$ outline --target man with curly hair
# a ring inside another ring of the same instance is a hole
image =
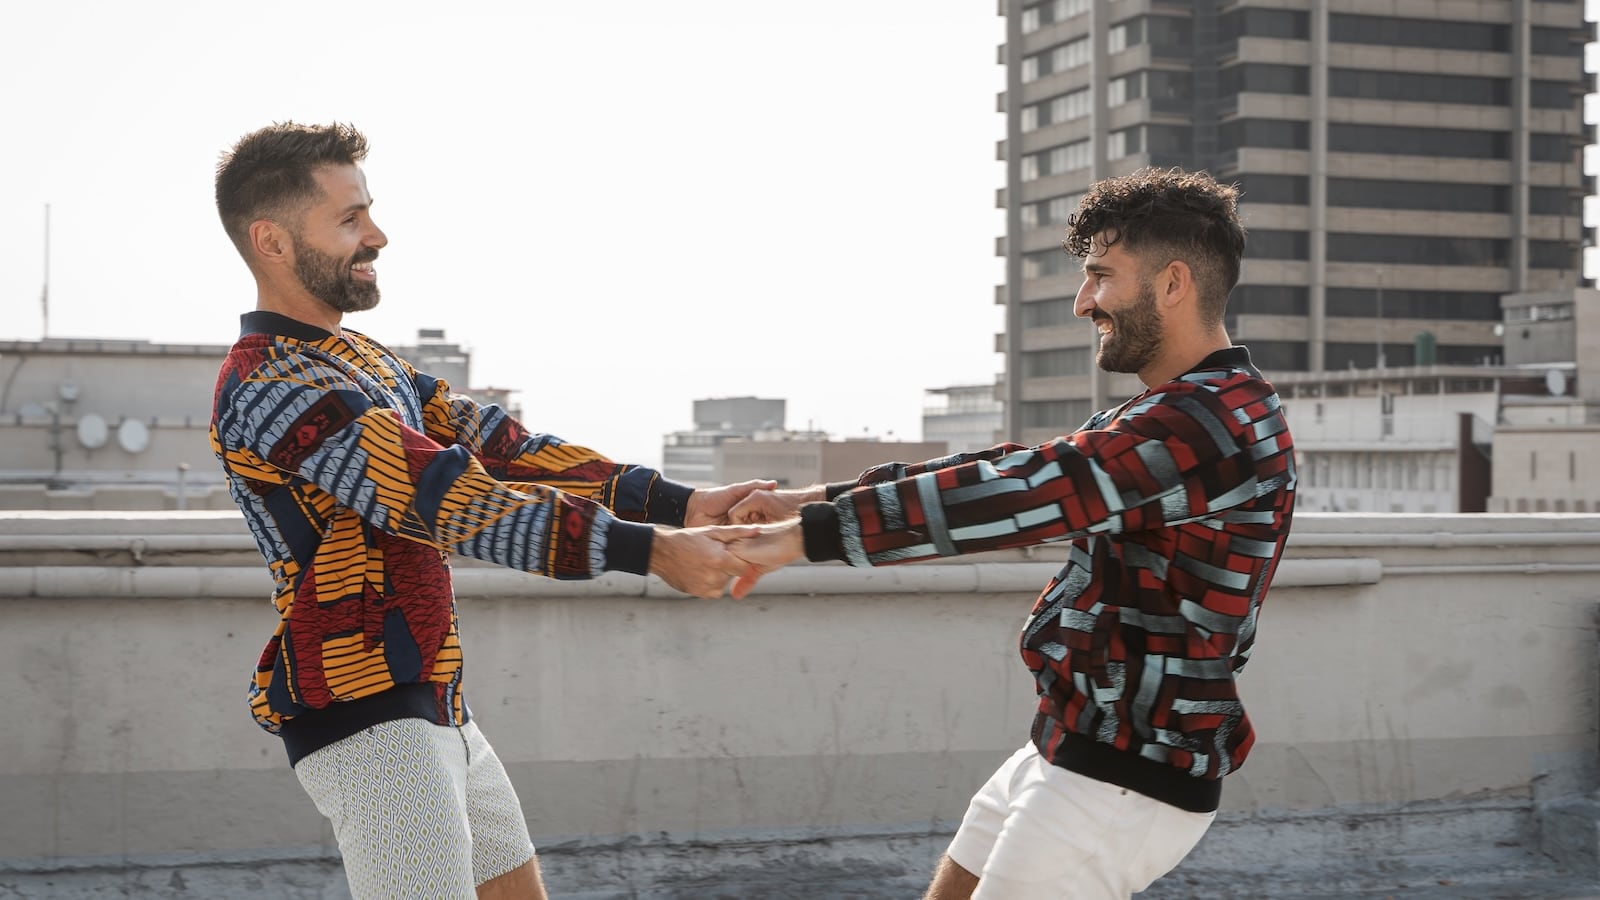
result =
[[[353,898],[544,900],[545,894],[524,814],[506,772],[467,706],[449,556],[455,552],[555,579],[589,579],[608,571],[655,574],[683,592],[716,598],[746,566],[725,545],[755,528],[718,529],[733,504],[768,481],[697,490],[550,435],[530,432],[498,406],[480,406],[369,337],[343,326],[343,315],[373,308],[380,300],[375,263],[388,238],[375,222],[364,173],[367,138],[349,126],[279,123],[245,135],[225,154],[216,172],[216,202],[223,226],[254,277],[258,294],[218,378],[210,440],[273,577],[276,628],[256,664],[247,697],[258,725],[281,738],[296,777],[332,825]]]
[[[1039,708],[1028,740],[977,793],[933,878],[925,900],[1028,900],[1130,897],[1176,866],[1208,830],[1218,808],[1222,779],[1243,764],[1255,737],[1234,682],[1252,650],[1259,610],[1289,534],[1296,480],[1292,441],[1275,392],[1223,328],[1225,300],[1238,278],[1246,236],[1237,216],[1237,192],[1202,173],[1146,170],[1095,183],[1070,221],[1065,248],[1085,261],[1074,312],[1092,321],[1100,335],[1097,363],[1107,371],[1137,373],[1147,390],[1067,434],[1033,448],[1011,444],[911,465],[892,463],[869,469],[855,482],[755,493],[731,510],[734,521],[765,522],[762,535],[731,546],[756,569],[733,586],[736,597],[749,590],[758,575],[803,557],[867,567],[1066,540],[1072,546],[1067,562],[1040,594],[1020,637],[1021,653],[1036,682]]]

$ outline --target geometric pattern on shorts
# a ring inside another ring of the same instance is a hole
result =
[[[294,769],[318,808],[332,822],[353,899],[475,898],[475,885],[517,868],[535,855],[517,797],[500,762],[474,724],[461,727],[435,725],[420,719],[399,719],[380,724],[308,755]]]

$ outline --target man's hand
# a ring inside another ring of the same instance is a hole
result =
[[[746,596],[761,577],[805,556],[804,540],[800,522],[796,518],[776,525],[764,526],[755,536],[735,541],[728,546],[732,553],[747,564],[746,570],[735,578],[730,592],[736,600]]]
[[[773,490],[765,489],[754,491],[734,505],[728,513],[728,521],[735,524],[751,524],[774,523],[798,516],[800,506],[807,502],[817,502],[826,500],[826,488],[823,484],[806,488]]]
[[[768,480],[751,480],[745,482],[706,489],[696,489],[690,494],[686,507],[684,525],[690,527],[709,525],[730,524],[729,511],[755,491],[771,491],[776,488],[776,482]]]
[[[740,539],[758,536],[761,531],[756,527],[715,526],[675,529],[657,526],[652,540],[649,570],[679,591],[703,598],[714,599],[722,596],[731,579],[750,575],[752,566],[730,553],[727,544]]]

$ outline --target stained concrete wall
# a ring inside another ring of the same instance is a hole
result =
[[[841,885],[884,884],[887,894],[824,891],[827,896],[908,896],[936,858],[974,788],[1027,737],[1035,698],[1015,649],[1016,629],[1061,552],[1041,550],[879,570],[799,566],[775,574],[746,602],[682,599],[657,582],[613,575],[590,584],[556,583],[464,561],[457,570],[469,703],[512,774],[558,897],[705,896],[706,878],[747,884],[723,896],[788,896],[772,886],[799,873]],[[1562,830],[1559,866],[1589,866],[1596,842],[1581,805],[1591,797],[1599,718],[1595,611],[1600,602],[1600,516],[1302,516],[1263,617],[1258,648],[1241,684],[1261,738],[1245,767],[1226,781],[1223,818],[1186,870],[1277,863],[1282,854],[1353,861],[1411,848],[1427,853],[1518,842],[1554,861],[1538,833],[1541,804],[1580,811]],[[301,792],[276,741],[255,729],[244,708],[245,685],[274,621],[266,575],[236,515],[222,513],[90,515],[0,513],[0,878],[0,886],[65,886],[155,884],[149,896],[222,896],[217,878],[273,876],[268,896],[338,896],[331,833]],[[651,885],[693,883],[702,887],[650,894]]]

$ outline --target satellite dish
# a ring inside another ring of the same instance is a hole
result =
[[[1564,373],[1558,369],[1551,369],[1546,372],[1545,379],[1545,384],[1548,391],[1552,396],[1564,396],[1567,388],[1567,381]]]
[[[109,435],[109,429],[107,423],[99,414],[89,413],[80,418],[77,425],[77,435],[79,443],[87,449],[97,449],[106,445]]]
[[[149,442],[149,431],[143,422],[137,419],[125,419],[118,427],[118,442],[122,449],[131,454],[137,454],[147,449]]]
[[[69,381],[64,381],[59,386],[58,392],[61,399],[70,403],[76,401],[80,395],[80,388],[75,382]]]

